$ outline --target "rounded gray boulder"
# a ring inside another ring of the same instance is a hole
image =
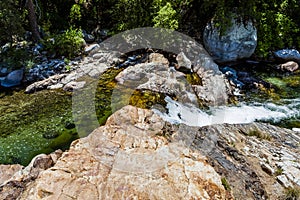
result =
[[[213,20],[206,25],[203,35],[203,39],[204,45],[206,49],[216,62],[220,63],[236,61],[236,60],[250,57],[254,52],[257,45],[257,30],[252,21],[243,22],[245,20],[233,18],[231,21],[231,26],[223,33],[221,33],[221,29],[219,25],[218,27]]]

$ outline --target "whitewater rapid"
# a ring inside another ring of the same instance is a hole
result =
[[[249,104],[245,103],[240,103],[239,105],[231,106],[225,106],[213,107],[206,110],[202,110],[195,106],[196,105],[184,104],[176,101],[167,96],[164,100],[167,102],[166,111],[163,112],[157,109],[151,109],[156,113],[162,117],[165,120],[173,124],[178,124],[182,123],[191,126],[199,126],[199,127],[216,124],[242,124],[249,123],[257,121],[267,121],[278,122],[285,119],[294,118],[292,117],[299,118],[300,116],[300,98],[291,100],[284,100],[277,104],[268,102],[264,103],[253,103]]]

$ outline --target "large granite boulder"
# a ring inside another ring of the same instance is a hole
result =
[[[251,56],[254,52],[257,45],[257,32],[256,28],[252,22],[253,21],[246,21],[246,23],[243,19],[237,18],[233,18],[231,21],[232,25],[223,32],[221,34],[222,28],[218,27],[213,20],[206,25],[203,35],[203,39],[204,45],[206,49],[210,54],[216,62],[221,63],[235,61],[239,59],[247,58]]]
[[[97,129],[87,137],[73,142],[69,151],[64,153],[54,166],[40,173],[38,178],[25,189],[20,196],[20,199],[33,200],[44,198],[45,199],[159,199],[232,199],[230,193],[226,191],[221,182],[221,178],[216,172],[213,167],[209,165],[205,157],[199,152],[192,150],[181,144],[177,138],[181,138],[180,134],[184,134],[185,129],[174,129],[174,134],[169,139],[163,136],[164,130],[173,128],[166,122],[149,110],[139,109],[131,106],[127,106],[109,118],[106,125]]]
[[[23,169],[19,166],[6,166],[0,165],[0,174],[7,173],[0,181],[0,199],[22,199],[26,200],[49,199],[207,199],[282,199],[287,188],[300,186],[300,149],[299,145],[300,139],[299,133],[286,129],[279,128],[268,124],[256,123],[241,125],[233,125],[223,124],[200,127],[193,127],[182,124],[173,125],[165,121],[151,111],[130,106],[126,106],[112,115],[107,121],[106,125],[96,129],[88,136],[73,142],[69,150],[63,153],[57,152],[50,155],[41,155],[34,158],[30,165]]]

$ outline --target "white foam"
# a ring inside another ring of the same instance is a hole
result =
[[[250,105],[242,104],[235,106],[225,107],[227,106],[212,108],[206,111],[201,110],[195,106],[183,104],[173,100],[169,97],[164,98],[167,104],[168,113],[163,113],[154,109],[154,111],[158,114],[165,120],[171,123],[176,124],[181,123],[186,124],[192,126],[203,126],[215,124],[221,124],[225,123],[232,124],[237,124],[250,123],[258,120],[271,121],[277,122],[283,119],[300,116],[299,108],[300,104],[300,100],[296,99],[292,101],[288,100],[281,105],[277,105],[273,103],[254,103]]]
[[[300,128],[292,128],[292,130],[296,132],[300,132]]]

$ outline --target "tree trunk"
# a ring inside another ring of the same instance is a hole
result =
[[[28,15],[29,21],[31,28],[33,39],[36,42],[38,42],[41,38],[39,33],[38,28],[37,20],[35,12],[34,5],[32,0],[27,0],[27,4],[26,7],[28,11]]]

